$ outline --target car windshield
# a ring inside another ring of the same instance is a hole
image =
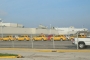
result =
[[[30,37],[29,35],[28,37]]]
[[[40,37],[42,36],[38,36],[36,37]]]
[[[25,37],[23,36],[18,36],[21,37]]]
[[[10,36],[5,36],[8,37]]]
[[[58,37],[58,35],[54,36],[57,37]]]
[[[3,36],[4,38],[9,36]]]

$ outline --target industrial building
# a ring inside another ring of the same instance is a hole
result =
[[[50,29],[43,29],[31,28],[20,28],[8,27],[3,27],[1,32],[0,33],[0,34],[4,33],[2,34],[39,34],[43,33],[46,34],[50,34]],[[51,32],[51,34],[58,34],[58,32],[56,30],[52,29]]]
[[[77,28],[73,27],[63,28],[55,28],[57,27],[51,28],[47,28],[46,26],[40,25],[36,28],[23,28],[25,27],[21,24],[13,23],[0,23],[0,34],[42,34],[40,33],[47,34],[64,34],[65,35],[70,34],[74,34],[78,31],[88,31],[88,29],[86,28]]]
[[[22,28],[25,27],[21,24],[15,23],[0,23],[0,26],[5,27],[17,27]]]
[[[64,35],[74,34],[79,31],[88,31],[88,29],[86,28],[76,28],[72,26],[68,27],[60,28],[55,28],[55,30],[57,30],[59,34],[66,34]]]

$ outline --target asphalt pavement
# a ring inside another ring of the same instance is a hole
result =
[[[71,43],[73,42],[69,41],[0,41],[0,48],[29,48],[42,49],[54,49],[52,48],[57,49],[76,49],[76,46]]]
[[[0,48],[27,48],[40,49],[77,49],[76,45],[73,45],[71,41],[0,41]],[[90,47],[87,47],[87,49],[90,49]]]

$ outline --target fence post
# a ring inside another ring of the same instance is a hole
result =
[[[31,38],[32,50],[33,48],[33,39],[31,34]]]
[[[53,49],[55,49],[55,44],[54,39],[53,37]],[[54,37],[54,35],[52,36]]]
[[[14,48],[14,41],[12,39],[12,48]]]

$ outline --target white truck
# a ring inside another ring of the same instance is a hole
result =
[[[78,44],[79,49],[82,49],[88,46],[90,46],[90,37],[86,37],[88,38],[76,38],[71,42],[76,45]]]

